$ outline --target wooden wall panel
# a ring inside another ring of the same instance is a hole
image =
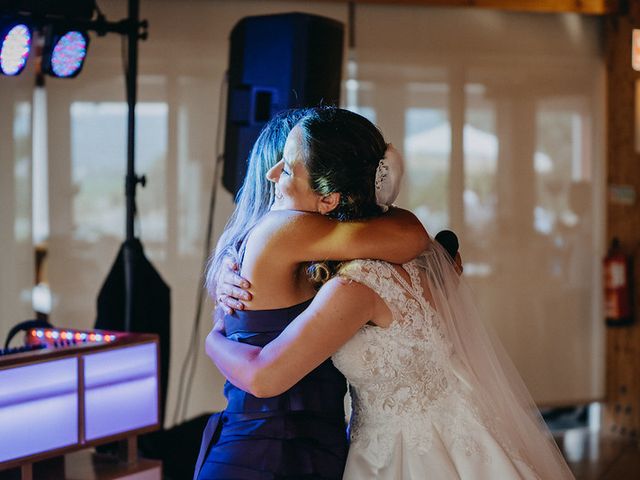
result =
[[[611,14],[619,11],[622,0],[355,0],[355,3],[384,4],[409,4],[427,6],[456,7],[472,7],[525,12],[554,13],[569,12],[593,15]],[[327,0],[331,1],[341,1],[348,4],[348,0]]]
[[[603,425],[604,434],[640,439],[640,231],[640,210],[637,199],[634,205],[628,206],[609,202],[607,206],[607,237],[610,244],[613,237],[619,237],[624,251],[634,255],[635,287],[635,323],[628,327],[607,329],[606,387],[607,393]],[[628,14],[609,17],[605,24],[605,41],[607,68],[607,185],[630,185],[640,194],[640,155],[635,152],[634,142],[635,116],[635,84],[640,78],[640,73],[631,69],[631,40],[633,27],[640,28],[640,2],[632,1]]]

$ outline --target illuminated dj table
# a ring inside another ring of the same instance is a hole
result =
[[[129,446],[135,451],[135,435],[159,429],[159,393],[158,340],[156,335],[93,331],[85,332],[68,329],[33,329],[27,332],[25,346],[29,351],[0,356],[0,471],[20,466],[23,480],[31,479],[32,463],[112,441],[129,439]],[[143,478],[160,478],[158,475]]]

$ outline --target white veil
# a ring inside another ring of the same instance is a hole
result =
[[[481,321],[468,285],[456,272],[450,257],[438,242],[432,241],[430,246],[417,260],[423,284],[425,296],[439,314],[445,334],[452,344],[455,374],[471,389],[476,405],[493,426],[492,432],[505,447],[517,453],[520,458],[534,469],[541,479],[549,480],[574,478],[524,383],[494,332]]]

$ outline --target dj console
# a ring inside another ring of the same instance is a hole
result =
[[[158,429],[160,425],[159,412],[158,339],[156,335],[54,328],[31,328],[26,330],[23,345],[0,350],[0,480],[9,469],[20,467],[22,479],[31,479],[34,463],[75,452],[93,446],[124,439],[135,439],[136,435]]]

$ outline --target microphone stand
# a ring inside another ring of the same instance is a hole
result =
[[[98,10],[98,15],[96,19],[66,18],[46,15],[34,15],[19,11],[2,17],[13,20],[26,21],[31,25],[41,29],[48,25],[62,29],[76,29],[96,32],[98,36],[103,36],[110,32],[128,36],[128,44],[127,67],[125,72],[128,110],[127,163],[127,172],[125,182],[126,210],[126,238],[124,244],[125,294],[124,331],[131,331],[134,310],[133,297],[135,283],[134,248],[136,244],[134,229],[134,223],[136,210],[135,197],[137,184],[146,185],[146,178],[135,174],[135,108],[137,99],[138,41],[147,38],[148,21],[139,19],[140,0],[128,0],[128,18],[115,22],[107,21],[104,15]]]
[[[125,284],[125,308],[124,331],[131,331],[134,312],[134,304],[133,299],[135,284],[135,266],[133,249],[136,239],[134,229],[136,206],[135,198],[137,185],[141,184],[144,188],[146,181],[145,176],[138,176],[135,171],[135,131],[136,125],[135,110],[137,98],[138,50],[138,42],[140,35],[137,28],[127,31],[128,39],[126,81],[126,87],[128,108],[127,141],[127,172],[125,180],[126,212],[126,238],[123,248]],[[128,22],[132,25],[139,25],[139,0],[128,0]]]

